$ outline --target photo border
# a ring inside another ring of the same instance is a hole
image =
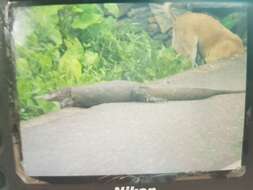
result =
[[[189,190],[203,189],[208,190],[229,190],[248,189],[253,186],[253,132],[252,128],[253,124],[252,110],[253,100],[253,65],[249,63],[253,62],[253,22],[249,22],[253,20],[253,4],[248,1],[239,1],[233,0],[221,2],[242,2],[248,3],[248,17],[247,21],[248,25],[247,66],[246,102],[242,162],[242,165],[246,167],[246,171],[224,171],[184,173],[173,175],[173,174],[166,176],[166,182],[162,183],[155,180],[150,184],[136,184],[131,182],[127,176],[121,176],[125,180],[112,180],[115,176],[104,176],[110,180],[98,180],[99,177],[45,177],[31,178],[25,175],[20,162],[22,157],[18,115],[16,86],[15,62],[11,33],[13,21],[13,17],[12,12],[14,7],[25,6],[44,5],[63,4],[86,3],[101,3],[112,2],[117,3],[138,2],[131,0],[122,0],[118,1],[114,0],[46,0],[15,0],[2,0],[0,3],[0,189],[13,190],[40,190],[44,189],[53,190],[80,190],[78,189],[101,190],[114,189],[115,186],[131,186],[145,188],[155,187],[156,189]],[[163,0],[142,0],[137,3],[144,2],[168,2]],[[191,0],[186,2],[210,2],[206,1]],[[184,2],[186,1],[172,1],[169,2]],[[149,177],[153,175],[139,175]],[[221,1],[210,1],[213,2],[219,2]]]

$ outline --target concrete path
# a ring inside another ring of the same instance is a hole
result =
[[[168,78],[169,79],[155,81],[154,83],[164,83],[170,85],[186,87],[199,88],[207,88],[221,90],[244,90],[246,86],[246,56],[242,56],[244,57],[233,58],[229,60],[220,61],[212,64],[203,65],[195,69],[189,70],[183,73],[180,73]]]
[[[190,171],[206,171],[219,170],[228,166],[233,163],[238,163],[235,168],[240,165],[243,128],[244,121],[245,93],[237,94],[221,95],[199,101],[175,101],[164,103],[116,103],[99,105],[89,109],[71,108],[64,109],[58,112],[45,115],[27,122],[22,123],[22,134],[24,159],[23,164],[28,175],[37,176],[102,175],[157,173],[185,172]],[[214,64],[202,67],[196,70],[183,73],[170,78],[170,84],[203,87],[210,87],[214,89],[245,89],[245,63],[239,60],[221,65]],[[164,80],[159,82],[168,82]]]

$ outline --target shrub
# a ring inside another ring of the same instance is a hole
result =
[[[97,4],[87,5],[36,7],[32,7],[27,12],[33,31],[26,37],[26,41],[21,45],[16,45],[17,55],[17,76],[21,118],[25,120],[51,111],[58,110],[59,106],[55,103],[50,103],[40,100],[39,96],[64,87],[112,80],[130,80],[143,82],[157,79],[169,76],[187,69],[191,67],[191,63],[186,59],[176,53],[173,49],[164,47],[160,41],[153,40],[141,27],[127,23],[119,24],[116,19],[118,11],[116,5],[106,7],[106,12],[111,11],[111,17],[104,17],[104,12]]]

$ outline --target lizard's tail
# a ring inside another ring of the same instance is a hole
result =
[[[244,93],[247,91],[243,90],[225,90],[225,92],[224,90],[222,94],[233,94]]]

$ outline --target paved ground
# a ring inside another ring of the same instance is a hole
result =
[[[198,101],[178,101],[154,104],[150,103],[119,103],[98,105],[89,109],[70,108],[46,115],[22,124],[22,133],[24,160],[23,164],[28,174],[32,176],[42,176],[91,175],[122,174],[157,173],[216,170],[222,169],[235,162],[240,165],[242,136],[243,132],[244,104],[245,93],[239,94],[221,95]],[[203,87],[210,87],[214,89],[245,89],[245,64],[238,60],[228,64],[214,65],[181,74],[168,79],[176,85]]]

